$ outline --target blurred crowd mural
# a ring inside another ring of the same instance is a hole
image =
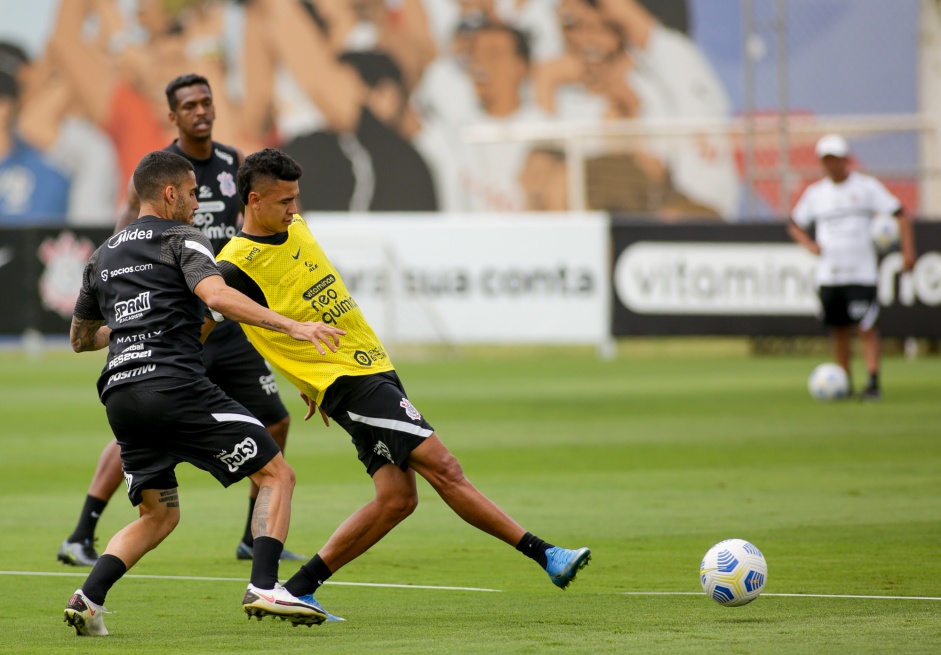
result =
[[[560,142],[510,139],[493,143],[468,143],[461,129],[469,125],[598,124],[626,119],[652,124],[661,119],[724,120],[741,114],[745,100],[741,84],[743,28],[738,0],[35,0],[0,0],[0,225],[46,224],[111,225],[135,164],[145,152],[165,147],[176,135],[167,118],[166,83],[181,73],[196,72],[211,80],[216,110],[213,139],[250,152],[269,145],[283,148],[305,167],[300,196],[304,210],[418,212],[563,211],[570,208],[567,151]],[[585,207],[664,219],[701,219],[735,221],[756,218],[744,215],[741,142],[728,134],[709,130],[666,140],[591,137],[582,141]],[[802,14],[843,12],[860,20],[861,3],[828,0],[803,3]],[[888,88],[900,97],[901,107],[856,107],[860,111],[915,111],[914,81],[911,90]],[[901,0],[891,15],[915,25],[915,2]],[[914,50],[896,49],[890,55],[914,72]],[[813,114],[816,100],[798,109]],[[771,198],[763,213],[776,214]],[[828,37],[804,35],[813,44]],[[760,87],[750,101],[762,103]]]

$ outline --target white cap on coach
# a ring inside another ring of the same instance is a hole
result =
[[[833,156],[843,158],[849,155],[850,149],[848,144],[844,137],[837,134],[828,134],[819,139],[816,145],[816,155],[821,159],[826,156]]]

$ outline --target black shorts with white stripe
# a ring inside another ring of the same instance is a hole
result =
[[[875,324],[879,314],[879,304],[877,298],[877,287],[868,285],[842,285],[838,286],[820,286],[819,293],[823,315],[822,319],[826,325],[838,327],[856,325],[865,330],[871,329]]]
[[[412,451],[434,433],[434,429],[409,401],[403,386],[394,370],[369,375],[339,377],[328,389],[321,408],[351,435],[353,443],[357,447],[358,457],[371,477],[382,466],[391,462],[403,470],[408,469],[408,460]]]
[[[120,386],[106,396],[105,403],[108,419],[120,447],[125,477],[131,502],[136,506],[142,501],[141,491],[148,489],[170,489],[178,486],[174,470],[178,463],[187,462],[211,474],[226,487],[258,471],[280,452],[279,447],[258,419],[205,378],[194,381],[166,377]]]

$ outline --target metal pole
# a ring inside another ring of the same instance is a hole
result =
[[[745,123],[744,148],[744,172],[746,191],[746,211],[748,215],[743,218],[749,220],[755,220],[757,212],[755,181],[755,126],[754,122],[755,92],[754,55],[753,50],[754,26],[753,0],[743,0],[743,39],[744,71],[743,106]]]
[[[568,137],[564,142],[568,182],[568,210],[573,211],[583,211],[587,209],[587,195],[585,169],[585,158],[581,140],[578,136]]]
[[[778,126],[779,130],[780,202],[780,218],[786,218],[790,212],[790,198],[792,175],[789,158],[789,116],[787,28],[787,0],[777,0],[775,25],[777,58],[777,74],[779,107]]]

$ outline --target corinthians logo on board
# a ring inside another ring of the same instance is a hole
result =
[[[79,238],[70,231],[64,231],[54,238],[46,238],[40,245],[37,253],[40,260],[45,264],[45,268],[39,280],[39,291],[43,305],[64,318],[71,318],[82,283],[82,273],[86,263],[94,251],[94,244],[88,238]]]

